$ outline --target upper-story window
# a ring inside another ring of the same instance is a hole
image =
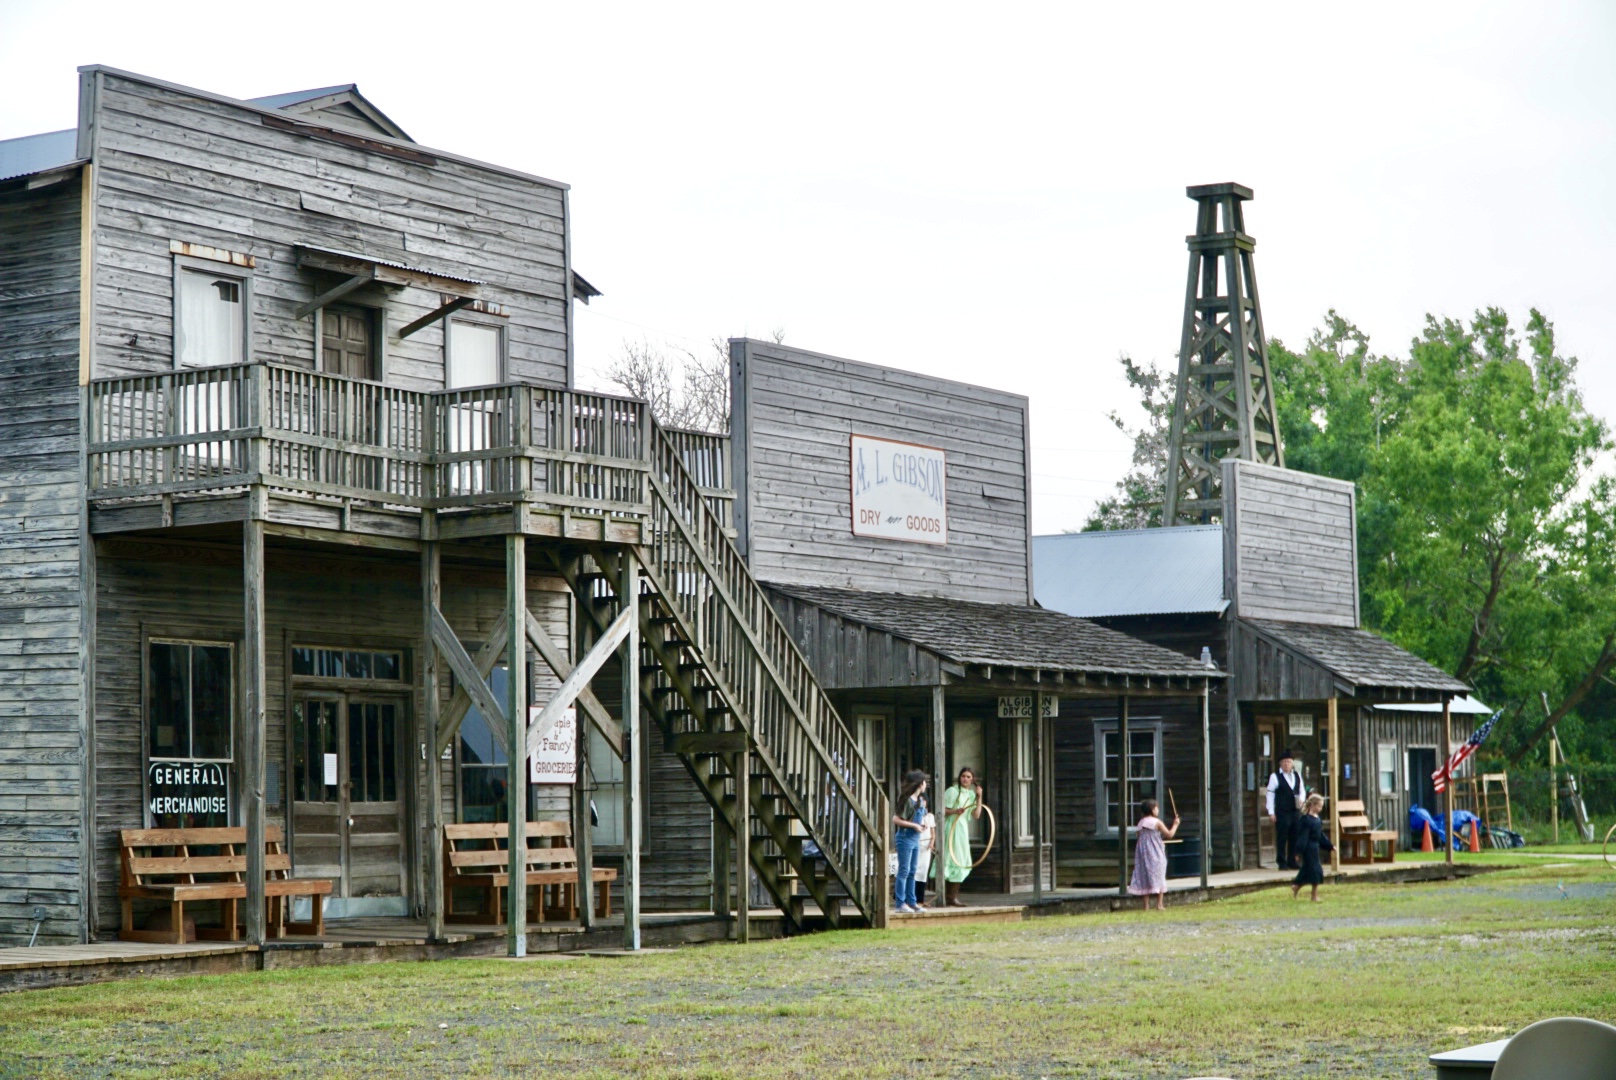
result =
[[[216,272],[200,260],[186,260],[176,267],[176,359],[178,367],[193,368],[244,363],[247,352],[247,310],[250,292],[248,279],[242,275]]]
[[[504,364],[505,333],[503,327],[491,323],[452,318],[448,321],[446,336],[446,384],[449,389],[490,385],[501,382]]]

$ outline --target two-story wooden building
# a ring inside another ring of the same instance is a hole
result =
[[[795,924],[813,899],[831,918],[878,922],[885,908],[884,795],[732,543],[727,498],[701,479],[721,476],[722,439],[662,431],[641,403],[573,388],[573,304],[594,292],[572,269],[566,185],[417,144],[350,85],[246,102],[100,66],[82,69],[77,127],[0,145],[0,654],[0,940],[56,942],[111,936],[120,929],[121,829],[244,825],[247,937],[262,936],[265,830],[283,827],[296,873],[332,879],[330,914],[423,914],[442,933],[444,823],[502,821],[519,840],[526,816],[573,821],[587,898],[592,841],[616,863],[630,941],[640,908],[728,908],[715,893],[714,836],[749,835],[739,851]],[[587,733],[560,783],[529,782],[528,751],[565,726],[568,704]],[[593,798],[601,824],[586,829],[585,795]],[[135,906],[134,925],[165,915]]]
[[[1266,782],[1284,748],[1292,749],[1308,788],[1329,796],[1333,777],[1340,800],[1363,801],[1370,818],[1386,829],[1404,830],[1411,793],[1435,765],[1444,705],[1467,691],[1465,685],[1432,665],[1360,627],[1354,484],[1230,458],[1222,463],[1223,524],[1040,536],[1033,543],[1038,600],[1048,608],[1080,616],[1192,657],[1205,655],[1230,677],[1212,688],[1213,857],[1219,867],[1274,866],[1274,835],[1266,814]],[[1164,701],[1159,709],[1137,718],[1139,770],[1181,791],[1193,784],[1200,765],[1197,744],[1202,717],[1178,703]],[[1106,879],[1117,830],[1093,799],[1063,803],[1057,829],[1063,882]],[[1079,705],[1064,713],[1057,727],[1056,783],[1081,788],[1105,768],[1096,749],[1099,735],[1116,723],[1114,713]],[[1376,705],[1433,704],[1434,713],[1396,711]],[[1342,752],[1331,760],[1332,723]]]
[[[1057,778],[1049,751],[1051,726],[1079,707],[1152,712],[1171,703],[1200,715],[1201,694],[1223,678],[1193,658],[1036,604],[1033,591],[1027,398],[1020,395],[765,342],[731,341],[732,436],[738,544],[857,741],[868,766],[894,791],[903,773],[919,767],[945,787],[965,764],[976,770],[995,818],[970,821],[976,868],[966,890],[1024,893],[1053,886],[1056,860],[1064,857],[1054,822],[1070,801],[1109,801],[1115,816],[1121,765],[1111,744],[1105,777]],[[1193,779],[1178,792],[1191,831],[1203,822],[1201,785]],[[1134,777],[1129,800],[1165,793]]]

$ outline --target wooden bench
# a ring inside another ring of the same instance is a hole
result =
[[[282,938],[288,933],[323,937],[323,898],[333,892],[333,882],[328,879],[291,877],[292,866],[290,854],[284,850],[284,829],[278,825],[267,825],[266,830],[265,881],[266,911],[266,935],[273,938]],[[311,897],[312,917],[306,921],[292,921],[291,916],[291,902],[293,897]]]
[[[503,921],[502,891],[510,885],[507,823],[465,823],[444,825],[444,917],[450,921],[499,923]],[[527,853],[526,886],[539,888],[537,902],[529,905],[529,921],[543,922],[546,914],[545,895],[550,890],[557,902],[551,909],[567,919],[577,918],[578,865],[568,821],[538,821],[526,823]],[[593,867],[590,877],[599,887],[596,908],[601,917],[610,916],[610,883],[618,877],[615,869]],[[457,913],[453,908],[452,889],[478,889],[483,897],[477,912]]]
[[[196,929],[195,937],[240,941],[239,902],[246,898],[246,831],[244,826],[178,829],[126,829],[120,831],[120,897],[122,912],[120,936],[123,940],[171,943],[186,942],[184,905],[198,901],[219,901],[221,912],[220,925]],[[269,917],[266,930],[277,937],[285,932],[316,933],[323,932],[322,896],[332,892],[330,880],[291,878],[290,856],[282,851],[284,833],[278,825],[266,827],[266,903]],[[134,929],[133,900],[149,899],[168,902],[170,923],[167,929]],[[313,896],[314,917],[306,923],[291,923],[285,916],[291,896]],[[194,848],[209,849],[209,854],[192,853]]]
[[[1344,801],[1339,804],[1339,833],[1341,845],[1340,862],[1366,864],[1378,861],[1393,862],[1399,835],[1395,830],[1373,830],[1362,801]],[[1385,858],[1380,860],[1376,853],[1376,844],[1385,843]]]

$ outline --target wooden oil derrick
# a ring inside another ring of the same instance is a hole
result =
[[[1187,187],[1187,195],[1198,203],[1196,233],[1187,238],[1190,256],[1174,409],[1171,420],[1163,517],[1163,525],[1210,523],[1222,519],[1221,460],[1230,457],[1284,466],[1253,261],[1254,239],[1244,231],[1243,202],[1254,197],[1251,189],[1235,182]]]

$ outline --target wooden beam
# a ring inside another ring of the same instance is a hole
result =
[[[946,729],[945,696],[943,686],[932,686],[930,714],[932,734],[934,769],[932,802],[939,809],[944,809],[942,795],[947,786]],[[936,856],[933,860],[934,886],[934,904],[946,906],[947,819],[945,814],[937,817],[937,826],[934,833],[936,848]],[[885,861],[882,865],[883,878],[888,877]],[[889,880],[883,887],[890,890],[891,884]]]
[[[442,851],[444,816],[441,786],[441,752],[439,748],[439,657],[431,636],[432,614],[439,609],[441,592],[441,573],[439,549],[437,542],[424,542],[421,554],[423,639],[421,672],[425,737],[424,749],[428,750],[423,798],[426,802],[428,823],[426,908],[430,940],[441,941],[444,936],[444,908]]]
[[[640,948],[640,852],[642,836],[640,774],[640,702],[641,690],[638,667],[640,658],[639,615],[639,574],[637,557],[631,549],[624,549],[620,559],[620,573],[616,591],[627,618],[628,631],[621,644],[621,712],[623,732],[624,797],[624,854],[622,878],[622,903],[624,922],[624,948],[634,952]]]
[[[246,888],[244,920],[248,943],[261,946],[265,939],[265,764],[267,709],[267,682],[265,649],[264,536],[262,519],[251,517],[243,525],[244,614],[243,657],[244,684],[244,712],[241,740],[241,771],[244,800],[242,809],[246,835]],[[319,904],[322,898],[315,896],[312,901]]]
[[[1043,769],[1044,759],[1045,701],[1050,695],[1040,691],[1036,696],[1032,722],[1033,726],[1032,767],[1033,782],[1032,801],[1032,829],[1034,852],[1034,870],[1033,895],[1035,904],[1041,903],[1043,895],[1043,871],[1044,867],[1043,836],[1044,796],[1045,790]]]
[[[1204,680],[1201,697],[1200,768],[1200,826],[1201,848],[1200,875],[1201,889],[1209,889],[1209,870],[1211,859],[1211,828],[1212,806],[1211,780],[1210,685],[1210,680]]]
[[[523,749],[519,752],[507,751],[507,775],[506,796],[508,829],[507,954],[513,958],[525,957],[527,950],[527,842],[526,833],[528,758],[526,747],[528,700],[525,657],[526,569],[526,538],[520,534],[506,537],[506,624],[508,629],[506,718],[508,722],[508,747]],[[495,724],[490,713],[490,728]]]
[[[330,304],[375,281],[374,267],[354,274],[338,285],[297,306],[293,312],[293,320],[301,320]]]
[[[561,685],[538,715],[526,728],[526,738],[521,744],[525,749],[524,757],[529,756],[536,745],[549,732],[566,708],[570,707],[594,676],[637,626],[630,623],[638,616],[635,604],[625,604],[623,609],[589,651],[564,679]],[[638,690],[638,679],[625,677]]]
[[[448,662],[458,681],[460,689],[465,690],[483,714],[490,730],[508,753],[509,747],[500,725],[508,721],[503,707],[496,699],[478,668],[467,654],[439,609],[435,607],[432,613],[431,634],[434,643]],[[453,735],[453,730],[440,733],[440,739],[446,743]],[[436,751],[441,754],[442,746]]]
[[[467,296],[456,296],[433,311],[409,323],[399,331],[397,338],[401,340],[410,336],[430,325],[474,303],[476,298]]]
[[[731,760],[734,772],[737,802],[734,851],[737,880],[735,939],[740,944],[749,943],[750,929],[749,889],[750,809],[749,802],[750,756],[743,732],[742,744]]]
[[[1128,801],[1129,777],[1129,697],[1125,694],[1118,698],[1118,734],[1119,738],[1118,755],[1118,797],[1117,816],[1118,838],[1119,894],[1123,897],[1128,896],[1129,872],[1127,818],[1130,812]],[[1103,764],[1104,753],[1102,744],[1101,759]]]
[[[1332,695],[1327,701],[1327,719],[1330,748],[1330,767],[1328,779],[1331,808],[1331,818],[1330,837],[1332,846],[1330,862],[1332,875],[1340,872],[1340,830],[1340,780],[1342,768],[1343,749],[1340,740],[1338,698]],[[1371,844],[1371,858],[1373,852]]]
[[[622,729],[586,684],[579,689],[578,702],[584,712],[620,758],[622,753]],[[572,672],[572,664],[556,645],[534,615],[530,611],[527,616],[527,639],[557,677],[565,680]]]
[[[451,656],[451,669],[455,672],[457,685],[448,707],[440,721],[437,743],[433,751],[440,755],[448,748],[466,714],[474,702],[471,695],[475,686],[480,684],[487,690],[486,680],[504,653],[508,634],[506,616],[502,612],[489,638],[481,647],[472,665],[477,678],[469,683],[461,675]],[[488,714],[485,709],[485,719],[500,749],[508,751],[502,726],[494,722],[496,718],[502,718],[503,714]],[[449,636],[458,649],[459,641],[450,630]]]
[[[591,745],[585,731],[580,730],[577,745],[576,773],[573,794],[574,843],[579,871],[577,887],[580,926],[584,929],[593,929],[595,924],[595,899],[593,875],[593,829],[591,816],[594,782]],[[569,599],[567,611],[570,649],[571,656],[588,652],[586,636],[590,631],[589,625],[579,617],[579,599],[569,588],[566,594]],[[529,619],[529,639],[558,673],[559,669],[546,652],[547,644],[570,669],[570,661],[561,656],[530,614]],[[587,691],[580,699],[588,712],[591,700],[598,708],[599,702]],[[568,561],[573,573],[577,573],[579,561],[576,556]],[[553,558],[558,570],[564,568],[559,558]],[[603,882],[601,887],[610,891],[610,883]],[[621,747],[621,734],[619,729],[617,747]],[[535,639],[533,631],[539,629],[539,638]]]

